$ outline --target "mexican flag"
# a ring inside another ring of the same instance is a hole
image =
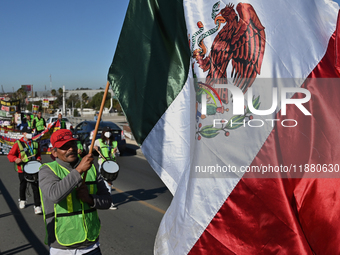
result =
[[[125,113],[133,133],[148,161],[175,197],[162,220],[156,239],[154,254],[339,254],[340,194],[339,166],[340,162],[339,100],[340,34],[337,29],[339,6],[330,0],[299,0],[229,2],[202,0],[163,1],[151,0],[131,0],[112,64],[109,70],[108,79]]]

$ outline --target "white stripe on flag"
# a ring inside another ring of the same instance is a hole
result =
[[[190,174],[196,165],[223,164],[231,164],[238,167],[250,164],[265,141],[272,128],[265,128],[250,132],[250,129],[238,130],[230,137],[226,138],[221,134],[215,140],[195,141],[195,97],[190,77],[181,92],[142,144],[142,151],[152,166],[173,194],[174,198],[162,221],[156,240],[155,249],[155,254],[184,254],[188,253],[239,181],[240,177],[230,178],[193,178]],[[289,78],[306,78],[321,59],[326,51],[329,39],[335,29],[338,8],[336,4],[326,0],[314,1],[307,0],[299,1],[287,1],[267,1],[264,5],[262,1],[250,1],[265,28],[267,41],[260,77]],[[204,24],[214,26],[211,19],[211,8],[216,1],[207,1],[185,0],[184,4],[187,21],[188,34],[192,35],[198,30],[196,23],[201,20]],[[266,87],[254,85],[254,93],[267,96]],[[198,77],[205,77],[206,73],[195,65],[195,71]],[[214,36],[205,39],[208,50],[210,47]],[[221,0],[221,9],[226,6]],[[236,6],[237,2],[231,1]]]
[[[194,131],[195,113],[193,109],[196,106],[191,104],[195,97],[193,88],[189,83],[189,78],[188,78],[185,85],[182,90],[152,130],[144,141],[141,147],[143,153],[152,167],[161,178],[173,195],[175,194],[179,183],[181,181],[183,173],[189,171],[190,163],[190,149],[193,148],[194,137],[192,135]]]

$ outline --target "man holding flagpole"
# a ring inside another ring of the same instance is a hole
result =
[[[64,254],[67,252],[71,254],[89,254],[94,255],[101,254],[99,246],[99,241],[100,223],[96,209],[108,209],[112,201],[102,177],[97,171],[93,163],[93,157],[91,153],[79,159],[77,152],[77,139],[73,137],[72,132],[66,129],[61,129],[54,132],[51,137],[52,153],[56,160],[52,162],[45,164],[40,168],[39,178],[45,224],[46,226],[46,239],[45,243],[49,245],[51,255]],[[86,176],[85,183],[81,183]]]

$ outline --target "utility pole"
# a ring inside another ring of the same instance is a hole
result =
[[[52,82],[51,73],[50,76],[50,91],[52,91]]]
[[[71,113],[73,117],[74,115],[74,110],[73,106],[74,102],[73,101],[73,97],[72,100],[72,113]]]
[[[65,87],[63,84],[63,104],[62,115],[65,116],[66,116],[65,98],[66,96]]]

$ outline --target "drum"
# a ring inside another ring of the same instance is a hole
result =
[[[116,180],[118,176],[119,170],[119,165],[115,162],[111,160],[107,160],[102,163],[101,168],[100,170],[102,175],[104,179],[105,180],[109,182]]]
[[[31,160],[33,161],[28,161],[24,166],[23,164],[24,178],[29,182],[37,182],[38,180],[38,173],[39,169],[42,164],[39,161],[35,160]]]

